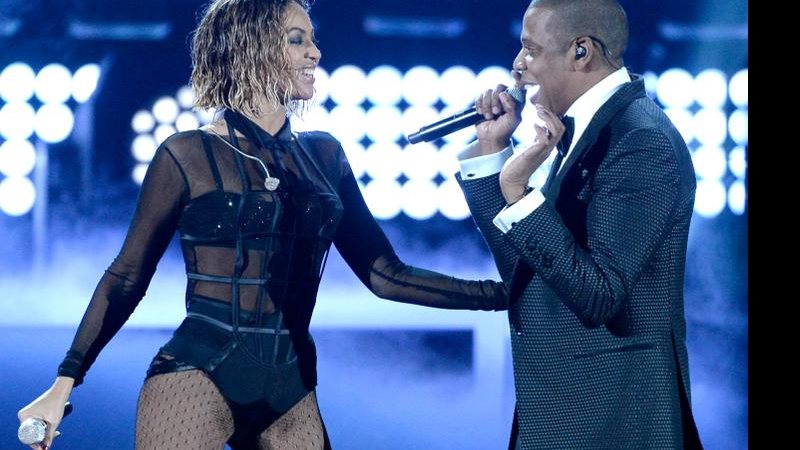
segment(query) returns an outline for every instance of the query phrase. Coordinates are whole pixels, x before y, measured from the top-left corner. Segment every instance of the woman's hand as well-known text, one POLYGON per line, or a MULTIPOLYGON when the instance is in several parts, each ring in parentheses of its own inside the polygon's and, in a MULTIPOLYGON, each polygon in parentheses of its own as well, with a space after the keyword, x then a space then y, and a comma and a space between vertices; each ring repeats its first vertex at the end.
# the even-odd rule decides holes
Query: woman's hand
POLYGON ((29 418, 36 418, 44 421, 47 425, 46 437, 42 443, 30 445, 31 449, 36 450, 45 450, 51 448, 53 439, 60 434, 57 429, 63 417, 64 411, 64 406, 68 399, 74 383, 74 379, 67 377, 58 377, 51 387, 31 403, 21 409, 18 413, 18 417, 20 424, 29 418))

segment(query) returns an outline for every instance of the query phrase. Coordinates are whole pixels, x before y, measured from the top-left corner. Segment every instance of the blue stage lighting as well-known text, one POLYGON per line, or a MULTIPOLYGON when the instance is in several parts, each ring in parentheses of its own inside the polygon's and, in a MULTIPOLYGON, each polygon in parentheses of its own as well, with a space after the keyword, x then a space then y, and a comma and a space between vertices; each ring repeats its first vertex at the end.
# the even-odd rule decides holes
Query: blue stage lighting
POLYGON ((733 104, 740 108, 746 108, 748 105, 748 69, 743 69, 734 74, 729 83, 729 95, 733 104))
POLYGON ((366 135, 374 142, 396 142, 402 135, 402 116, 400 111, 397 107, 391 106, 374 106, 366 112, 366 135))
POLYGON ((72 78, 72 86, 71 84, 72 97, 79 103, 83 103, 87 101, 96 90, 101 71, 99 65, 92 63, 83 66, 76 70, 72 78))
POLYGON ((36 163, 36 153, 34 148, 30 141, 22 139, 17 139, 13 140, 8 140, 0 144, 0 172, 7 177, 24 177, 31 173, 36 163))
POLYGON ((36 74, 30 66, 24 63, 16 62, 5 67, 0 74, 0 96, 6 103, 22 102, 26 102, 33 96, 36 74))
POLYGON ((16 102, 6 103, 0 110, 0 137, 7 140, 23 139, 27 139, 33 134, 36 120, 36 114, 32 106, 26 102, 16 102))
POLYGON ((386 220, 391 219, 395 217, 400 213, 401 209, 402 188, 397 181, 386 179, 378 179, 370 182, 362 188, 362 192, 367 205, 375 218, 386 220))
POLYGON ((11 216, 20 216, 28 213, 32 208, 36 199, 36 191, 34 186, 29 178, 16 176, 6 178, 0 181, 0 210, 11 216))
POLYGON ((427 66, 416 66, 406 72, 403 78, 402 87, 402 94, 406 102, 413 106, 433 106, 439 99, 439 75, 435 70, 427 66))
POLYGON ((747 145, 748 143, 749 122, 748 117, 748 111, 744 109, 738 109, 732 113, 728 121, 728 132, 732 140, 739 145, 747 145))
POLYGON ((386 65, 382 65, 375 68, 370 71, 367 77, 367 98, 373 105, 392 106, 398 104, 402 98, 402 73, 394 67, 386 65))
POLYGON ((728 125, 726 115, 721 109, 711 108, 705 108, 700 110, 694 115, 693 122, 694 135, 701 145, 707 145, 720 146, 726 141, 728 125))
POLYGON ((330 77, 330 98, 339 105, 346 106, 354 106, 359 105, 366 99, 366 75, 361 68, 351 65, 345 65, 334 70, 330 77))
POLYGON ((722 181, 717 179, 700 179, 697 183, 697 188, 696 193, 694 210, 696 214, 706 218, 713 218, 719 215, 724 209, 727 203, 727 193, 724 185, 722 181))
POLYGON ((57 143, 62 141, 70 135, 74 126, 74 115, 71 109, 67 106, 61 103, 48 103, 41 106, 37 112, 35 118, 35 131, 37 136, 43 141, 49 143, 57 143))
POLYGON ((431 218, 439 210, 438 193, 438 187, 434 182, 426 180, 415 180, 413 179, 406 182, 402 187, 401 201, 403 212, 408 216, 417 220, 426 220, 431 218))
POLYGON ((64 103, 69 99, 72 93, 72 74, 67 68, 60 64, 54 63, 42 68, 37 75, 35 81, 35 93, 37 98, 43 103, 64 103))
POLYGON ((701 71, 695 78, 694 85, 694 95, 698 103, 704 108, 723 108, 727 100, 727 82, 725 74, 721 71, 717 69, 709 69, 701 71))
POLYGON ((664 106, 668 108, 687 108, 693 104, 695 100, 693 87, 694 83, 694 79, 690 73, 683 69, 673 68, 662 73, 659 78, 656 87, 657 100, 664 106))

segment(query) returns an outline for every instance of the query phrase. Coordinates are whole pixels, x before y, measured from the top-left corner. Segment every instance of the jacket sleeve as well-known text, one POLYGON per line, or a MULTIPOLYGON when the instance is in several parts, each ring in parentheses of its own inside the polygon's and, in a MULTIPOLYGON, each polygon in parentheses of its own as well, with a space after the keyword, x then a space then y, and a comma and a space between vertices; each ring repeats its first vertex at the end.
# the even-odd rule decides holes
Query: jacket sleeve
POLYGON ((587 248, 580 246, 566 227, 549 200, 513 227, 505 236, 508 244, 544 281, 586 326, 600 326, 612 319, 629 298, 638 278, 647 265, 655 250, 682 214, 690 214, 694 190, 687 195, 680 194, 681 173, 676 153, 668 137, 658 129, 639 129, 628 133, 609 149, 594 178, 593 194, 587 209, 587 248))

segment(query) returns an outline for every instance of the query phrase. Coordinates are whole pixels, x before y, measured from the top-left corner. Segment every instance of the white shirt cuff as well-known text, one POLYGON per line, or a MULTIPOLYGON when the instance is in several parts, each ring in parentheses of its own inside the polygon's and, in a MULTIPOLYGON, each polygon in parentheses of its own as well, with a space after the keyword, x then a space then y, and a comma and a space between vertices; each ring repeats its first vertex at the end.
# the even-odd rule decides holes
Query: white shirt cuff
POLYGON ((499 173, 505 163, 513 154, 513 150, 510 145, 500 152, 492 154, 472 157, 466 157, 466 159, 461 159, 466 155, 472 154, 473 147, 478 145, 477 140, 467 147, 459 156, 461 178, 464 180, 476 179, 493 175, 499 173))
POLYGON ((507 233, 516 223, 524 219, 538 208, 546 199, 543 195, 537 188, 509 207, 507 206, 501 210, 493 220, 493 222, 503 233, 507 233))

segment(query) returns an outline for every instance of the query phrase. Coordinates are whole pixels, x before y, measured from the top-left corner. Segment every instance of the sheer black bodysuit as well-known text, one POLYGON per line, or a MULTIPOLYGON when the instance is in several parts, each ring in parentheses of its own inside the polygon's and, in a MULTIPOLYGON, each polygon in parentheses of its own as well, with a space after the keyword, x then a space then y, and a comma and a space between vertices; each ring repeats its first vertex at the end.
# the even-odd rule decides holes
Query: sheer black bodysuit
POLYGON ((366 206, 339 142, 325 132, 292 134, 288 121, 274 137, 241 115, 226 110, 227 137, 199 130, 174 134, 158 148, 143 182, 136 211, 121 251, 100 280, 58 375, 74 377, 78 386, 103 347, 123 325, 145 293, 158 262, 177 229, 187 273, 186 318, 154 359, 147 376, 200 369, 211 379, 232 409, 236 432, 230 441, 244 442, 258 434, 313 390, 316 384, 316 351, 308 329, 329 245, 333 242, 349 266, 366 286, 378 297, 440 308, 498 310, 506 307, 506 292, 502 285, 491 281, 466 281, 402 264, 366 206), (260 159, 281 183, 274 192, 264 188, 265 173, 258 161, 241 156, 233 147, 260 159))

